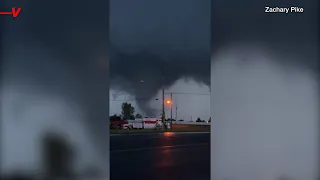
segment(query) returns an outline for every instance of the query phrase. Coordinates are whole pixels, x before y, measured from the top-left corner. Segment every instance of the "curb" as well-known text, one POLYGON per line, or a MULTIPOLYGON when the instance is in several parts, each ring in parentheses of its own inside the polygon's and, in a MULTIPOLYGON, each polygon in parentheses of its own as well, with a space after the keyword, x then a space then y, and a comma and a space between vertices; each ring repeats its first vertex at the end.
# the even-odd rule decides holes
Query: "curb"
MULTIPOLYGON (((160 135, 164 133, 167 133, 165 132, 161 132, 156 133, 133 133, 117 134, 110 134, 110 137, 115 136, 137 136, 137 135, 141 136, 146 135, 144 136, 149 135, 160 135)), ((179 134, 210 134, 210 132, 172 132, 170 133, 179 134)))

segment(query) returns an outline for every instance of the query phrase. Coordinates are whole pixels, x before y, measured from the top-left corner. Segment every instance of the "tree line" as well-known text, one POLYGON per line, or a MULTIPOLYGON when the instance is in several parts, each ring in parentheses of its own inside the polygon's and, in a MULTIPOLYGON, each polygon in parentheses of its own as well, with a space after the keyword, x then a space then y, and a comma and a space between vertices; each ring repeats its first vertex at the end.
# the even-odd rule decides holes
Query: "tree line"
POLYGON ((141 119, 142 117, 142 115, 138 113, 135 114, 135 109, 132 105, 131 103, 126 102, 122 103, 121 108, 121 114, 119 115, 115 114, 109 118, 119 118, 123 120, 136 119, 141 119))
MULTIPOLYGON (((120 115, 116 114, 115 113, 112 117, 111 115, 110 118, 122 119, 123 120, 128 120, 141 119, 142 117, 143 116, 139 113, 136 113, 135 115, 135 109, 132 105, 131 103, 125 102, 123 104, 122 102, 121 109, 121 113, 120 115)), ((197 118, 196 122, 207 122, 204 120, 199 119, 201 118, 197 118)), ((211 122, 211 116, 209 120, 208 122, 211 122)), ((179 120, 182 121, 184 120, 179 120)))

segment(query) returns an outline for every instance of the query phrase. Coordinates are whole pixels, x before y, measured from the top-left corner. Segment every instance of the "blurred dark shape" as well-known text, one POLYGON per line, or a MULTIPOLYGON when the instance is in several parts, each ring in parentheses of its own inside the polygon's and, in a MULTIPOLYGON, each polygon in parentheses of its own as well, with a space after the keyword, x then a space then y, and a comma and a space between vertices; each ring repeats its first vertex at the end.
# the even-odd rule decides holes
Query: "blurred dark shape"
POLYGON ((205 120, 201 120, 200 118, 197 118, 196 122, 205 122, 205 120))
POLYGON ((61 136, 54 134, 47 134, 43 140, 43 142, 44 148, 43 146, 44 154, 44 163, 45 175, 48 180, 59 178, 64 178, 73 179, 74 175, 74 172, 72 168, 73 167, 74 157, 74 151, 71 146, 66 140, 66 139, 61 136))
POLYGON ((138 113, 135 115, 135 118, 140 119, 142 118, 142 115, 138 113))
POLYGON ((2 174, 1 179, 6 180, 35 180, 35 178, 34 178, 30 175, 22 173, 14 173, 11 175, 3 175, 2 174))

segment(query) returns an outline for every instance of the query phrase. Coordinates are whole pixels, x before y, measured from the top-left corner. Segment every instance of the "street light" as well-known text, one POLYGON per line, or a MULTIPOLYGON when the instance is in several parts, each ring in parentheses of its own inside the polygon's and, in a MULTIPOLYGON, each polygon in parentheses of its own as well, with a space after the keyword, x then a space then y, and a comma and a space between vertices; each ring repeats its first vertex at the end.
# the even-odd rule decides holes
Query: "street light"
POLYGON ((167 104, 170 105, 170 110, 171 114, 170 119, 170 126, 172 129, 171 125, 172 127, 172 105, 173 107, 172 102, 172 96, 171 99, 166 101, 167 104))

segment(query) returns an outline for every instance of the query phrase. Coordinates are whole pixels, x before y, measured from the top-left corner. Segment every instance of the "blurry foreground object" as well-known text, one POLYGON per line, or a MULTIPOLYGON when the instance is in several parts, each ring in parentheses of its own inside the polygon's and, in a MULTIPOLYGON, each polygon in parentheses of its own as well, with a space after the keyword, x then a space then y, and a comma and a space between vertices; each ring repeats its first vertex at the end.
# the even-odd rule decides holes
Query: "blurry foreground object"
POLYGON ((75 1, 67 0, 45 1, 38 0, 30 1, 7 0, 0 3, 7 3, 5 9, 13 7, 23 7, 19 17, 13 20, 9 18, 5 19, 6 23, 1 32, 2 41, 1 58, 1 92, 0 96, 1 110, 1 152, 0 156, 1 162, 0 167, 2 175, 7 177, 18 173, 20 178, 24 174, 32 179, 41 179, 55 180, 62 177, 66 180, 97 179, 91 174, 98 174, 102 180, 109 178, 109 77, 108 44, 108 9, 109 1, 99 0, 89 4, 83 0, 75 1))

